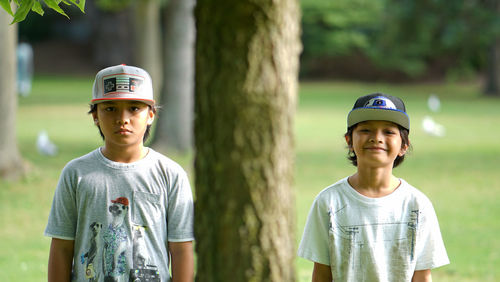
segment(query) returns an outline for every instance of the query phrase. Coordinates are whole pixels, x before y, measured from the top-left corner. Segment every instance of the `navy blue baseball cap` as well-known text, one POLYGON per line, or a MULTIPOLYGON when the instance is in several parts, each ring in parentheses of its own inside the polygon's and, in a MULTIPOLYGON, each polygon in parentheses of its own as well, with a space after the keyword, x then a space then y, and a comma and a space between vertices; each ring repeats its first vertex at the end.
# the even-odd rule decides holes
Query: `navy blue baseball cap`
POLYGON ((360 122, 371 120, 381 120, 393 122, 409 130, 410 130, 410 123, 409 116, 407 115, 404 103, 400 98, 381 93, 374 93, 358 98, 356 101, 352 109, 349 113, 347 119, 347 126, 348 128, 360 122))

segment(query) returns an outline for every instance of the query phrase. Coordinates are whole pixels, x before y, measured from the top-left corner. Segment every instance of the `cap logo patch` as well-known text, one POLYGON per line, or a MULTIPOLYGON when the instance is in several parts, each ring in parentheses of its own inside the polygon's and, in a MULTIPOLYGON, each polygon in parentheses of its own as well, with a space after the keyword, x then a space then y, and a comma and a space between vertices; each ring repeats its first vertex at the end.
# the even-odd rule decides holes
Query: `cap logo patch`
POLYGON ((132 93, 140 91, 142 84, 143 86, 144 79, 140 77, 131 77, 125 74, 118 74, 120 75, 115 75, 111 77, 105 78, 103 81, 104 91, 104 95, 106 95, 118 92, 122 93, 127 92, 132 93))
POLYGON ((387 98, 383 97, 377 97, 370 99, 364 106, 364 107, 371 108, 390 109, 396 110, 397 109, 393 102, 387 98))

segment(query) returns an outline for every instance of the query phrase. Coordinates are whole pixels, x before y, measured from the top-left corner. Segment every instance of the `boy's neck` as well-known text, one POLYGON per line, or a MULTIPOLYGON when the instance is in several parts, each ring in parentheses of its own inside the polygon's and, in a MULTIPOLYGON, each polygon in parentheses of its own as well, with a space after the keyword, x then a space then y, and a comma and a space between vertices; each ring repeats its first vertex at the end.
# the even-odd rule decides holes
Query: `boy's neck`
POLYGON ((115 162, 126 163, 130 163, 138 161, 144 158, 148 153, 149 149, 145 147, 141 144, 140 146, 129 147, 121 148, 123 147, 117 148, 112 146, 108 146, 104 145, 101 149, 101 153, 108 159, 115 162))
POLYGON ((358 167, 358 172, 348 178, 349 184, 359 193, 365 196, 372 198, 378 198, 386 196, 392 193, 400 186, 401 182, 399 179, 392 175, 392 169, 390 170, 385 169, 381 168, 371 169, 363 169, 358 167))

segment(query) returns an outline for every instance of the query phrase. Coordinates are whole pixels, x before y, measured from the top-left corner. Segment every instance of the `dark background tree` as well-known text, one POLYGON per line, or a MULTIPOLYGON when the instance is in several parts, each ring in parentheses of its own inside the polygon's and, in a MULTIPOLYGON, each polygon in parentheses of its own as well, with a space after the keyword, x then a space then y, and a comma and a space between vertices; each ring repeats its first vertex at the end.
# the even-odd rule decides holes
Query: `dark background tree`
MULTIPOLYGON (((498 32, 499 27, 497 25, 493 27, 494 31, 489 41, 489 51, 487 57, 488 61, 487 65, 486 74, 485 86, 484 91, 487 95, 500 97, 500 32, 498 32)), ((484 0, 485 6, 489 8, 490 11, 496 15, 494 22, 498 22, 500 18, 500 2, 496 0, 484 0)))
POLYGON ((195 123, 195 173, 196 177, 195 232, 197 239, 196 249, 198 256, 197 281, 295 281, 293 262, 294 254, 294 217, 292 193, 293 154, 293 118, 296 104, 298 57, 301 47, 299 40, 299 12, 298 1, 292 0, 264 1, 247 0, 235 1, 220 0, 216 1, 199 1, 196 8, 197 40, 196 44, 195 123))

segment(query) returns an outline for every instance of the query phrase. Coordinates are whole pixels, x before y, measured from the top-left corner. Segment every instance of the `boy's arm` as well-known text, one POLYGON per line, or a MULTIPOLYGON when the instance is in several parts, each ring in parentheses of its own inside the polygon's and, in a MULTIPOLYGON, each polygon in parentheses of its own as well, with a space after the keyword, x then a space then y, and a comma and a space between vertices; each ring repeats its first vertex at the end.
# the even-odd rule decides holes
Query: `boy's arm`
POLYGON ((74 246, 74 240, 65 240, 54 238, 52 238, 50 249, 48 267, 48 282, 57 282, 70 281, 73 258, 74 246))
POLYGON ((191 240, 186 242, 168 242, 168 248, 171 255, 171 264, 172 278, 172 282, 192 282, 194 278, 194 265, 193 244, 191 240))
POLYGON ((329 265, 320 264, 315 262, 314 265, 312 277, 312 282, 322 282, 326 281, 327 282, 331 282, 332 278, 331 269, 329 265))
POLYGON ((427 270, 421 270, 415 271, 412 280, 412 282, 432 282, 431 270, 429 269, 425 269, 427 270))

